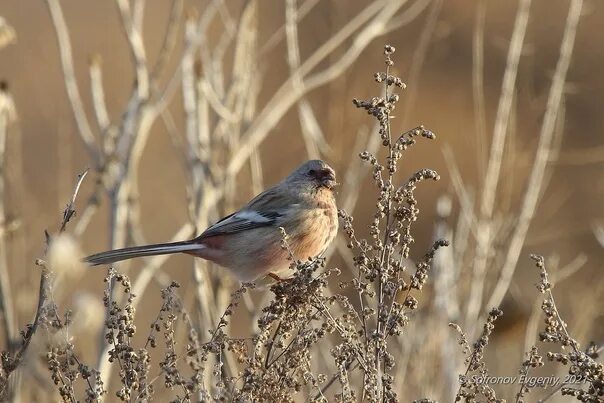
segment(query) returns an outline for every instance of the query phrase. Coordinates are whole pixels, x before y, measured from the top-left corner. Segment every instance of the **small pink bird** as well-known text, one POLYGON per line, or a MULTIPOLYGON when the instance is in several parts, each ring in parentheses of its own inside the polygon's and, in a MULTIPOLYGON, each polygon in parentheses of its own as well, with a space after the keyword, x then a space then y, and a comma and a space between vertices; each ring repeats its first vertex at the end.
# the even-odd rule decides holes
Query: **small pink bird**
POLYGON ((85 261, 92 265, 109 264, 132 258, 177 253, 185 253, 211 261, 230 270, 242 282, 252 281, 268 275, 276 279, 289 278, 293 273, 290 267, 290 250, 296 260, 305 260, 323 254, 337 234, 338 224, 337 210, 333 189, 337 183, 334 170, 322 160, 310 160, 300 166, 281 182, 258 195, 238 211, 225 217, 205 230, 202 234, 192 240, 132 247, 98 253, 87 257, 85 261), (281 247, 282 237, 280 226, 284 229, 288 237, 289 252, 281 247))

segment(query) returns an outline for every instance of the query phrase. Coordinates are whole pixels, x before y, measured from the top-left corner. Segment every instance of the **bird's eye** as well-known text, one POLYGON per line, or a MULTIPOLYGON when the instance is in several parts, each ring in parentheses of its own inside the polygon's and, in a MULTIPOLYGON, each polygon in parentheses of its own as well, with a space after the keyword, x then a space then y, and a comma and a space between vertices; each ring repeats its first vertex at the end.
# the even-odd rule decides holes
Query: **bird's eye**
POLYGON ((308 174, 311 176, 315 176, 316 174, 316 170, 312 169, 308 171, 308 174))

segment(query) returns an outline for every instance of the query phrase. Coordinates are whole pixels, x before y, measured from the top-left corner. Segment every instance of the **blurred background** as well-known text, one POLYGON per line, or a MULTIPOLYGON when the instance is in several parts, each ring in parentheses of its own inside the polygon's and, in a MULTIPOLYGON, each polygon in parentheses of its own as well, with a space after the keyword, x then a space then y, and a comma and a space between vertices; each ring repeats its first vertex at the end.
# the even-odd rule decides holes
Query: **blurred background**
MULTIPOLYGON (((340 177, 339 204, 354 216, 358 233, 367 234, 377 195, 356 155, 366 148, 377 150, 373 120, 352 105, 351 99, 378 96, 381 91, 372 74, 383 69, 383 44, 396 47, 394 73, 407 82, 391 124, 396 133, 422 124, 437 134, 436 141, 421 141, 403 156, 399 172, 401 183, 418 168, 434 168, 442 178, 417 190, 421 217, 415 226, 413 259, 424 254, 437 233, 454 241, 437 266, 436 277, 448 272, 441 285, 454 291, 440 307, 436 285, 423 294, 407 340, 401 343, 408 369, 401 396, 443 398, 454 389, 441 372, 434 333, 455 343, 455 334, 446 329, 449 321, 456 321, 476 337, 476 323, 495 301, 505 310, 487 355, 492 374, 515 375, 539 314, 538 273, 527 254, 540 253, 549 262, 562 315, 581 344, 604 341, 602 260, 604 256, 604 143, 602 138, 604 93, 603 7, 596 1, 582 1, 575 38, 571 38, 568 73, 559 64, 560 48, 578 1, 519 0, 459 1, 420 0, 398 1, 301 0, 284 2, 238 1, 181 1, 7 0, 0 2, 1 29, 0 72, 4 97, 12 97, 4 146, 2 252, 5 287, 12 297, 13 326, 21 330, 35 313, 39 276, 34 261, 45 253, 44 229, 54 233, 79 173, 90 168, 76 204, 78 214, 68 228, 76 253, 85 255, 112 247, 190 237, 277 181, 306 159, 320 157, 334 166, 340 177), (413 346, 435 350, 420 371, 414 364, 413 346), (494 135, 500 142, 500 155, 492 150, 494 135), (497 165, 500 169, 494 183, 491 174, 497 165), (512 277, 501 283, 502 271, 512 277), (556 78, 562 85, 556 98, 556 78)), ((192 305, 202 292, 211 302, 204 313, 222 312, 236 282, 219 270, 185 257, 173 257, 152 269, 137 318, 144 324, 159 310, 159 289, 168 278, 182 282, 184 299, 192 305)), ((103 270, 68 269, 60 274, 54 297, 60 309, 88 309, 83 316, 102 317, 103 270)), ((345 278, 354 270, 341 240, 332 252, 329 265, 341 267, 345 278)), ((33 365, 27 371, 41 391, 49 385, 44 368, 33 365)), ((136 261, 123 266, 134 278, 148 263, 136 261)), ((258 290, 250 301, 250 312, 261 305, 264 293, 258 290)), ((93 363, 100 347, 94 344, 82 354, 93 363)), ((514 396, 515 388, 495 387, 505 397, 514 396)), ((80 329, 82 338, 99 331, 92 326, 80 329)))

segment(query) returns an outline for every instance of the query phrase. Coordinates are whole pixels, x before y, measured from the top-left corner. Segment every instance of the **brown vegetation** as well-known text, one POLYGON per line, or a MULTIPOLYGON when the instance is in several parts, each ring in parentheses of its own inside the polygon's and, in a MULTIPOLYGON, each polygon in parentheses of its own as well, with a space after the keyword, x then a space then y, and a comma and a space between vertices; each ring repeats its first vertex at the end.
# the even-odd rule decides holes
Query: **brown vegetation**
POLYGON ((10 25, 28 7, 0 7, 0 45, 8 83, 0 87, 0 306, 3 349, 0 382, 3 396, 17 401, 47 400, 49 391, 62 400, 291 401, 449 401, 603 401, 604 395, 600 266, 602 229, 597 221, 599 179, 593 168, 603 161, 600 145, 585 152, 578 139, 565 139, 566 131, 592 133, 599 119, 585 84, 602 85, 584 66, 604 64, 604 54, 586 58, 586 34, 603 19, 601 7, 578 0, 556 3, 522 0, 513 6, 483 1, 451 3, 438 0, 350 2, 286 1, 278 6, 258 1, 193 3, 188 1, 115 0, 116 18, 86 16, 86 5, 110 15, 104 3, 76 4, 47 0, 44 15, 32 3, 23 24, 10 25), (185 239, 230 211, 303 159, 319 157, 333 161, 343 182, 338 197, 343 231, 327 255, 308 262, 292 262, 298 269, 293 280, 240 285, 219 269, 198 260, 160 256, 97 271, 81 266, 82 251, 146 243, 147 237, 185 239), (42 86, 28 64, 19 63, 21 40, 40 33, 46 50, 37 60, 48 73, 42 86), (30 135, 42 115, 55 126, 64 114, 70 117, 56 136, 30 135), (55 233, 38 234, 57 219, 53 196, 68 202, 55 233), (44 86, 52 96, 43 109, 36 108, 34 93, 44 86), (385 67, 376 56, 384 35, 397 44, 384 47, 385 67), (74 166, 88 166, 69 196, 74 166), (533 256, 539 270, 530 268, 528 249, 542 251, 548 258, 533 256), (54 169, 37 170, 56 149, 54 169), (102 42, 87 25, 102 20, 102 42), (537 375, 559 380, 555 385, 533 382, 537 375), (539 299, 530 286, 540 274, 539 299), (33 22, 52 21, 46 31, 33 22), (101 58, 95 45, 110 47, 101 58), (510 42, 500 49, 496 43, 502 36, 510 42), (368 86, 371 69, 378 86, 368 86), (514 378, 510 385, 499 381, 499 377, 514 378), (440 175, 423 164, 440 168, 440 175))

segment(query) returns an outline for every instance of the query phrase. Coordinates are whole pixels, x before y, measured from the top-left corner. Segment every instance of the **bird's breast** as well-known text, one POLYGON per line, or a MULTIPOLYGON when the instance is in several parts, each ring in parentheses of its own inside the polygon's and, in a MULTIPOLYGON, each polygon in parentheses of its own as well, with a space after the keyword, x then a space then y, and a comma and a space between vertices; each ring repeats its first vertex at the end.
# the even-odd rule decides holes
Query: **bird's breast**
POLYGON ((290 240, 290 246, 296 259, 301 260, 306 260, 317 256, 323 253, 336 236, 338 227, 337 210, 333 196, 329 190, 325 189, 324 191, 320 191, 306 207, 302 209, 300 216, 293 220, 290 231, 286 227, 290 240))

